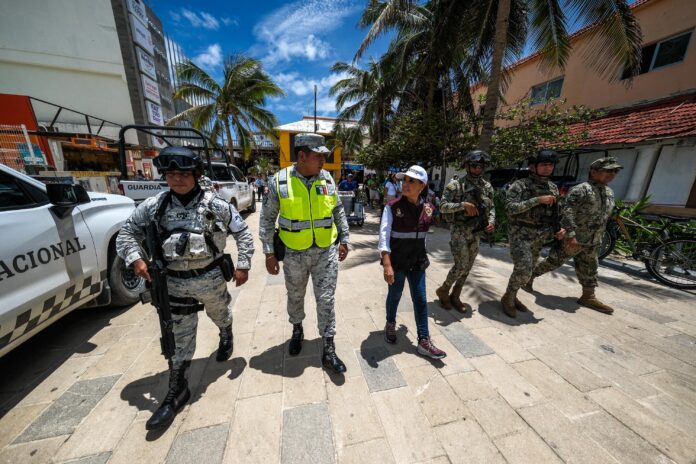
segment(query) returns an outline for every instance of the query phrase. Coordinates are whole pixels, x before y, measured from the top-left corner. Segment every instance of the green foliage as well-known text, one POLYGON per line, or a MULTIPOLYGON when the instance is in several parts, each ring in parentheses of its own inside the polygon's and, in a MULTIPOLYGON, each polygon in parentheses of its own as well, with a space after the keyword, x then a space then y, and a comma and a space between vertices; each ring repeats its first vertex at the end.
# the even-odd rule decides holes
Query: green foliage
POLYGON ((570 125, 578 123, 587 123, 591 120, 600 116, 600 112, 581 106, 564 107, 565 100, 553 100, 543 105, 536 105, 532 106, 530 100, 524 100, 508 108, 497 116, 498 120, 509 121, 515 121, 517 125, 499 129, 493 137, 493 146, 492 155, 494 164, 498 166, 510 165, 529 156, 542 147, 556 149, 568 149, 577 148, 588 135, 587 131, 571 134, 569 130, 570 125))
POLYGON ((372 144, 359 152, 357 157, 360 162, 372 168, 379 169, 384 169, 388 167, 404 167, 419 162, 426 168, 437 165, 441 165, 444 153, 446 162, 454 162, 460 159, 459 154, 475 147, 475 138, 472 134, 468 121, 462 117, 445 118, 441 112, 432 113, 420 110, 414 110, 395 117, 386 140, 381 144, 372 144))
POLYGON ((496 189, 494 195, 494 201, 496 216, 495 225, 494 240, 496 243, 503 242, 507 242, 508 219, 505 210, 505 205, 506 193, 502 190, 496 189))

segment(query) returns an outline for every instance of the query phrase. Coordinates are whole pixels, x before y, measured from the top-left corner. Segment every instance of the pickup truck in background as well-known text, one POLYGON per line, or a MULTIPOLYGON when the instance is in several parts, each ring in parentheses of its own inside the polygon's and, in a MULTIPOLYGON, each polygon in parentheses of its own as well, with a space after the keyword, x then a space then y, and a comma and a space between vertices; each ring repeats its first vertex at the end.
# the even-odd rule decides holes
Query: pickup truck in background
POLYGON ((145 289, 145 280, 136 276, 115 253, 115 239, 122 225, 135 209, 134 202, 120 195, 92 192, 86 192, 81 185, 59 184, 45 184, 0 164, 0 229, 4 238, 0 243, 0 357, 78 307, 108 305, 121 306, 134 304, 145 289))
MULTIPOLYGON (((212 176, 207 172, 213 182, 213 187, 220 197, 232 204, 240 211, 254 212, 256 207, 255 192, 239 168, 233 165, 220 162, 211 162, 212 176)), ((119 188, 123 194, 138 204, 147 198, 170 189, 165 181, 120 181, 119 188)))

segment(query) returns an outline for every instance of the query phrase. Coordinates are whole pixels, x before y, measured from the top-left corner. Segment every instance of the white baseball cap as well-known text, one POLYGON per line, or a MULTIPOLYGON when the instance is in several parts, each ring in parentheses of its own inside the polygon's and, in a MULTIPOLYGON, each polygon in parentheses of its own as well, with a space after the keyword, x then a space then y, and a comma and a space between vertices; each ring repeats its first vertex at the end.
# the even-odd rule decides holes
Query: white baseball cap
POLYGON ((405 176, 407 176, 420 181, 427 185, 428 179, 428 175, 424 168, 417 165, 413 165, 405 172, 400 172, 396 174, 396 178, 400 180, 405 176))

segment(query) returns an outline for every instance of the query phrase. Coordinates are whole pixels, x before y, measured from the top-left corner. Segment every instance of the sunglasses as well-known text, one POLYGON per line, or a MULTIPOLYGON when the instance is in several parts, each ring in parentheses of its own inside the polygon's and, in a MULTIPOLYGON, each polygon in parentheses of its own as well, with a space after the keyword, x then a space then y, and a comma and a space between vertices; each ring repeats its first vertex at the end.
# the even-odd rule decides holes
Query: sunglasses
POLYGON ((468 163, 469 167, 473 169, 482 169, 486 166, 485 165, 484 163, 483 163, 472 162, 468 163))

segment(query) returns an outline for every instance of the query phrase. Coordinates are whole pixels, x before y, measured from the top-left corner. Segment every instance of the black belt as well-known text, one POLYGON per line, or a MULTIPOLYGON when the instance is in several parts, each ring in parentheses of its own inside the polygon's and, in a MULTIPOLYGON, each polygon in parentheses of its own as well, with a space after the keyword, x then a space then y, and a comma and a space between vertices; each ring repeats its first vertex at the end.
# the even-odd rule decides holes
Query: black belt
POLYGON ((169 295, 171 313, 184 316, 198 312, 204 309, 204 305, 196 300, 195 298, 187 297, 178 297, 169 295))
POLYGON ((204 274, 217 267, 219 267, 222 261, 221 257, 215 260, 211 263, 203 268, 190 270, 186 271, 176 271, 167 269, 167 275, 175 278, 179 278, 184 279, 196 277, 204 274))

